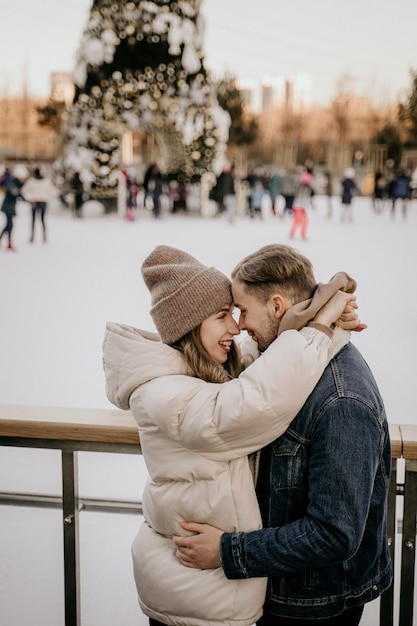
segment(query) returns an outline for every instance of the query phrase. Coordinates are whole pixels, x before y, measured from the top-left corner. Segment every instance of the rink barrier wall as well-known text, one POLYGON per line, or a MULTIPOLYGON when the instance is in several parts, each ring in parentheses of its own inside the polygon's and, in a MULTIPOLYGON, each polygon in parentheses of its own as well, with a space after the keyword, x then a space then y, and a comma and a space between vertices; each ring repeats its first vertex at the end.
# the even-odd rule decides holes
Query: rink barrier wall
MULTIPOLYGON (((64 563, 65 626, 80 626, 80 589, 79 510, 96 510, 105 512, 142 513, 140 501, 87 499, 80 498, 78 492, 78 452, 90 451, 106 453, 141 454, 139 435, 136 424, 130 412, 110 409, 89 409, 0 404, 0 446, 61 450, 62 497, 30 493, 0 492, 0 504, 62 508, 64 563)), ((417 492, 417 425, 389 424, 392 449, 392 474, 388 502, 388 535, 391 554, 394 565, 394 584, 381 596, 379 626, 412 626, 415 601, 415 559, 417 492)))

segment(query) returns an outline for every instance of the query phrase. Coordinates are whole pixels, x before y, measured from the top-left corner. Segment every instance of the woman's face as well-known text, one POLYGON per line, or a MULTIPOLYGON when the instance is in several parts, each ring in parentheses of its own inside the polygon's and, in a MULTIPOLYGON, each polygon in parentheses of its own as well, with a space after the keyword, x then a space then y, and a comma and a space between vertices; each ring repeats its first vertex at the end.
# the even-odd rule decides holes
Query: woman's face
POLYGON ((239 327, 232 315, 234 306, 231 304, 225 306, 202 322, 200 329, 200 335, 201 341, 205 349, 213 360, 220 364, 224 364, 227 360, 233 338, 240 333, 239 327))

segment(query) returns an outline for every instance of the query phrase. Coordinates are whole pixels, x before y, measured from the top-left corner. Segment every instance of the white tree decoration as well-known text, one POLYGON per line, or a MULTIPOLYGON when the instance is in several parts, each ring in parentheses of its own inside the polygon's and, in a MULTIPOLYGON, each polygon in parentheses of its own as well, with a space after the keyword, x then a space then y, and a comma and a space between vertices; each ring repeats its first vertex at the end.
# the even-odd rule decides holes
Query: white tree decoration
POLYGON ((74 72, 76 91, 74 102, 65 114, 62 164, 64 168, 76 169, 81 167, 88 170, 82 177, 90 181, 94 195, 113 195, 117 182, 117 174, 120 167, 120 150, 121 136, 126 129, 147 131, 155 136, 163 156, 166 170, 185 182, 199 179, 206 171, 211 171, 217 158, 221 158, 225 151, 230 121, 228 114, 220 108, 209 77, 204 67, 202 48, 204 33, 203 20, 199 12, 201 0, 163 1, 137 0, 133 1, 95 0, 93 4, 88 22, 79 45, 74 72))

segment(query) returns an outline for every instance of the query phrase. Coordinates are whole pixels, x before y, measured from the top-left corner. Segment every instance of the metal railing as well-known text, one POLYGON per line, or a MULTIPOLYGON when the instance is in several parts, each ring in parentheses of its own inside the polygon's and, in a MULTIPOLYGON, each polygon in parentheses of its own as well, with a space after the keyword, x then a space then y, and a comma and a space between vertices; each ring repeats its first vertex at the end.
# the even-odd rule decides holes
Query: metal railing
MULTIPOLYGON (((112 512, 141 513, 141 502, 122 500, 81 499, 78 493, 78 453, 87 451, 137 454, 141 454, 140 442, 136 425, 130 413, 116 410, 99 410, 6 405, 0 405, 0 446, 53 449, 61 451, 62 473, 62 497, 56 496, 4 492, 0 494, 0 504, 61 508, 64 543, 65 626, 80 626, 79 510, 96 510, 112 512)), ((413 625, 417 494, 417 426, 407 425, 389 425, 392 447, 392 477, 389 494, 388 513, 388 532, 392 561, 401 563, 393 569, 399 588, 399 601, 398 620, 395 615, 394 583, 381 597, 379 626, 409 626, 413 625), (398 548, 402 550, 400 555, 394 554, 398 548), (401 542, 395 540, 400 534, 401 542)))

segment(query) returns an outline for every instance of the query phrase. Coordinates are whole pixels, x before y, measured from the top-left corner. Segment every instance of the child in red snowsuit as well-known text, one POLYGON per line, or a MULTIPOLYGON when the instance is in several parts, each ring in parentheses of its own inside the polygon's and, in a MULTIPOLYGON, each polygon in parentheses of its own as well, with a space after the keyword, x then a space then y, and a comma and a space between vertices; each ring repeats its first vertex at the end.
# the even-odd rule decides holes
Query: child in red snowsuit
POLYGON ((302 239, 306 239, 307 234, 308 222, 308 215, 307 211, 302 205, 293 206, 293 218, 290 231, 290 235, 291 239, 299 228, 302 239))

